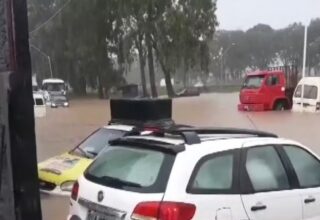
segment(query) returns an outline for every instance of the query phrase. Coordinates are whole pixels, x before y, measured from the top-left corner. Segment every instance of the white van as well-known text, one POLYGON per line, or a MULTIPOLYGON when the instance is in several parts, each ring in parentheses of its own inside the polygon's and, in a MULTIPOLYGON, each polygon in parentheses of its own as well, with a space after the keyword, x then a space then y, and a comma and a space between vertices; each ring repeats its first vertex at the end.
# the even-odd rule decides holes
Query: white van
POLYGON ((46 115, 46 107, 44 98, 42 94, 37 93, 33 93, 34 105, 34 114, 36 118, 38 118, 45 117, 46 115))
POLYGON ((292 111, 297 112, 320 112, 320 77, 306 77, 301 79, 296 88, 294 93, 293 100, 293 104, 292 111), (302 97, 302 85, 304 88, 304 94, 302 99, 302 97))

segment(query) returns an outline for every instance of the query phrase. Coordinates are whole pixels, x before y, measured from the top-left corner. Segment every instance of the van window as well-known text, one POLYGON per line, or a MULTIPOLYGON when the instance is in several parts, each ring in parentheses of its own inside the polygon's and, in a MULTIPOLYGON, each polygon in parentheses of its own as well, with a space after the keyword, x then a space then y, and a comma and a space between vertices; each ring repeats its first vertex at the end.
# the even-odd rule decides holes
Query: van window
MULTIPOLYGON (((304 98, 307 99, 317 99, 318 94, 318 90, 317 86, 304 85, 304 98)), ((302 85, 298 85, 298 86, 295 92, 294 97, 300 98, 301 96, 302 90, 301 92, 302 88, 302 85)))
POLYGON ((34 101, 36 106, 40 105, 44 105, 43 99, 39 98, 35 98, 34 101))

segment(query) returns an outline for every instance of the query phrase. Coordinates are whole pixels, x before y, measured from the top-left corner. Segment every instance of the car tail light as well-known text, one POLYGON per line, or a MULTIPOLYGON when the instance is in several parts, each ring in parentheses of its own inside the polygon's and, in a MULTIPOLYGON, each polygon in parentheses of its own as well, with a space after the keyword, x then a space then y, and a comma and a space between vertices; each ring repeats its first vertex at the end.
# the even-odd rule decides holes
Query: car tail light
POLYGON ((155 127, 144 127, 144 131, 157 132, 161 131, 160 130, 159 128, 155 127))
POLYGON ((191 220, 193 217, 195 213, 196 209, 195 205, 191 204, 174 202, 144 202, 137 205, 134 210, 131 217, 132 220, 191 220))
POLYGON ((78 197, 79 189, 79 183, 77 182, 75 182, 72 189, 71 194, 71 198, 76 201, 77 201, 78 197))

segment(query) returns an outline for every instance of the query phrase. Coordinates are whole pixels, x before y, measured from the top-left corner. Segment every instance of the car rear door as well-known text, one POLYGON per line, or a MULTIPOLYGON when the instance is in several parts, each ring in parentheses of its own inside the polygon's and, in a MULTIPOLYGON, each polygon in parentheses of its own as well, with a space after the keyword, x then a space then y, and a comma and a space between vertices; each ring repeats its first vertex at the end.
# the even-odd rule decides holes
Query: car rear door
MULTIPOLYGON (((208 143, 208 147, 212 152, 204 150, 200 153, 195 151, 185 152, 178 155, 173 168, 167 189, 165 194, 164 201, 179 201, 188 204, 194 205, 196 209, 192 220, 249 220, 242 203, 239 188, 239 163, 240 149, 231 150, 238 143, 230 142, 230 148, 228 149, 228 143, 221 143, 226 149, 218 152, 214 152, 218 149, 208 143)), ((206 146, 200 146, 203 148, 206 146)), ((187 219, 178 219, 185 220, 187 219)))
POLYGON ((118 220, 130 220, 134 211, 139 213, 141 220, 144 215, 151 214, 147 212, 153 209, 153 214, 157 214, 157 203, 161 202, 175 157, 175 155, 166 153, 160 151, 130 147, 120 147, 112 146, 100 154, 94 163, 88 169, 84 175, 79 181, 79 185, 78 194, 71 210, 71 215, 78 215, 81 219, 118 220))
POLYGON ((320 161, 315 155, 308 151, 303 148, 297 146, 291 145, 283 145, 284 152, 288 158, 297 177, 299 183, 300 193, 301 202, 303 206, 303 220, 320 220, 320 161))
POLYGON ((241 164, 241 180, 242 200, 245 208, 250 219, 259 220, 302 220, 302 209, 300 197, 298 190, 292 190, 292 178, 291 173, 288 173, 286 165, 280 155, 275 145, 271 144, 265 145, 250 143, 242 149, 241 164))

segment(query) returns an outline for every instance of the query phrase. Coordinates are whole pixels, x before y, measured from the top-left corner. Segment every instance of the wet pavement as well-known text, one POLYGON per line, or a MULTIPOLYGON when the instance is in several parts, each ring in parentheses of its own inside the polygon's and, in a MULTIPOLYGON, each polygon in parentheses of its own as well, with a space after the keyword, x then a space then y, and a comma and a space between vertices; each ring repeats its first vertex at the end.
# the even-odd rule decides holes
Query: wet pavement
MULTIPOLYGON (((237 111, 238 94, 234 93, 232 94, 208 94, 198 97, 174 99, 173 108, 173 117, 177 123, 189 124, 200 126, 217 126, 247 128, 255 128, 276 133, 280 136, 296 140, 308 146, 317 153, 320 154, 320 114, 300 113, 291 113, 290 111, 280 112, 263 112, 249 113, 237 111)), ((108 102, 104 100, 86 99, 72 100, 70 108, 62 109, 64 108, 52 109, 48 108, 46 117, 37 119, 36 124, 38 155, 38 160, 41 161, 53 156, 64 152, 72 148, 90 133, 99 127, 106 124, 110 118, 110 112, 108 106, 108 102)), ((64 197, 54 196, 42 195, 41 199, 43 216, 43 220, 61 220, 66 219, 69 207, 69 199, 64 197)))

